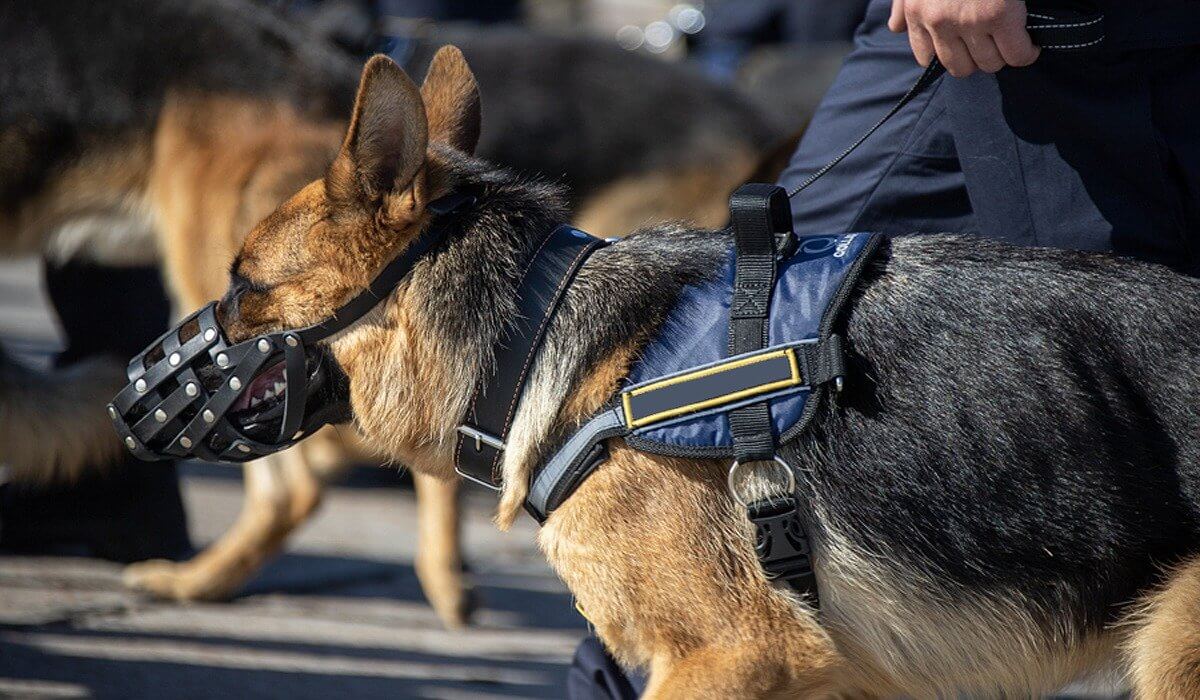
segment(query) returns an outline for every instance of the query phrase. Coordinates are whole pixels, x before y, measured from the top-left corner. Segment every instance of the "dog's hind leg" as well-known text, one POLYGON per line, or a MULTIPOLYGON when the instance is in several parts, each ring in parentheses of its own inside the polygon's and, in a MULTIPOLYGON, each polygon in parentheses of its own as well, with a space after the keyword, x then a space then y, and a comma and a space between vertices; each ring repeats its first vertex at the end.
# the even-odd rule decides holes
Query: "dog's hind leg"
POLYGON ((235 595, 269 558, 279 551, 292 532, 306 521, 320 503, 324 477, 321 470, 312 468, 315 460, 294 449, 249 463, 244 467, 246 492, 243 509, 236 523, 216 542, 190 561, 178 563, 154 560, 131 565, 125 571, 125 585, 160 597, 177 600, 224 600, 235 595))
POLYGON ((457 480, 444 481, 430 476, 414 472, 418 521, 418 543, 415 561, 415 570, 426 597, 446 626, 452 629, 460 628, 468 622, 473 609, 473 592, 464 581, 460 545, 459 484, 457 480))
POLYGON ((1180 700, 1200 698, 1200 557, 1196 557, 1175 570, 1165 585, 1149 596, 1144 606, 1134 617, 1134 629, 1125 650, 1135 697, 1141 700, 1180 700))

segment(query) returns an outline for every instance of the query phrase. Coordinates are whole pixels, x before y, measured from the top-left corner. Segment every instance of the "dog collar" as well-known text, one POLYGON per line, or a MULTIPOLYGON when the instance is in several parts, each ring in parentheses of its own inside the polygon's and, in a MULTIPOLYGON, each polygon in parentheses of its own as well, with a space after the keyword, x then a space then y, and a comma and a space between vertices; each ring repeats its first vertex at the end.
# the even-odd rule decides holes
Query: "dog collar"
POLYGON ((559 225, 544 238, 527 265, 517 288, 517 313, 495 346, 494 370, 482 378, 475 390, 465 423, 459 426, 455 454, 455 469, 463 477, 497 491, 502 485, 500 466, 507 439, 534 362, 555 312, 576 274, 592 252, 607 242, 567 225, 559 225))

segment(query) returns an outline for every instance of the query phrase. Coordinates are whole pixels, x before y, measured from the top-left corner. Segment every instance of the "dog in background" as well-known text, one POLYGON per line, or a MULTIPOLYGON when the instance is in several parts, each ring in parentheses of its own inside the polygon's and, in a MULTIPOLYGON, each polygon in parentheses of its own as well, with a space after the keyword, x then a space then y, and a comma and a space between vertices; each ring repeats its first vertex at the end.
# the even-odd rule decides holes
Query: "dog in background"
MULTIPOLYGON (((230 0, 162 0, 158 2, 59 0, 42 3, 7 3, 0 11, 0 254, 40 252, 63 259, 79 256, 118 264, 159 259, 176 308, 190 309, 223 293, 230 261, 246 232, 290 194, 325 171, 340 146, 360 66, 321 39, 259 7, 230 0)), ((562 179, 572 187, 571 209, 581 224, 616 235, 654 218, 684 218, 713 226, 723 221, 725 196, 752 173, 783 132, 730 91, 710 84, 688 70, 587 39, 478 31, 455 35, 479 66, 487 121, 479 152, 524 172, 562 179)), ((157 595, 180 600, 229 598, 318 506, 323 486, 349 463, 347 447, 327 432, 296 449, 247 465, 244 511, 228 533, 190 562, 144 561, 126 570, 129 584, 157 595)), ((35 379, 6 364, 0 374, 0 453, 21 477, 70 475, 115 453, 118 445, 99 408, 121 384, 119 367, 35 379)), ((459 556, 457 484, 416 475, 421 543, 416 566, 425 593, 447 625, 463 624, 469 607, 459 556)), ((439 39, 420 45, 412 61, 427 63, 439 39)))
MULTIPOLYGON (((840 326, 848 347, 848 388, 834 401, 823 401, 808 432, 779 453, 797 472, 821 595, 820 610, 767 580, 754 552, 753 529, 726 489, 727 463, 655 456, 610 439, 608 458, 544 524, 539 543, 609 648, 624 662, 651 669, 646 697, 1025 697, 1047 693, 1115 658, 1140 698, 1200 697, 1200 413, 1200 282, 1156 266, 1103 255, 1013 247, 973 237, 934 235, 892 239, 869 263, 840 326)), ((420 90, 393 62, 380 56, 366 65, 346 139, 333 166, 251 231, 233 266, 241 285, 231 286, 217 312, 231 342, 315 323, 360 292, 431 220, 425 204, 456 190, 475 192, 475 201, 383 304, 326 344, 329 355, 349 377, 348 401, 361 434, 385 454, 441 478, 453 478, 454 437, 514 304, 517 272, 569 210, 563 194, 472 157, 480 116, 478 90, 462 54, 449 47, 438 53, 420 90)), ((497 523, 504 527, 520 514, 533 467, 613 397, 645 341, 655 333, 685 285, 709 279, 729 256, 729 234, 669 225, 644 230, 594 253, 581 268, 553 318, 507 440, 497 523)), ((747 484, 746 500, 767 497, 774 488, 760 479, 747 484)))

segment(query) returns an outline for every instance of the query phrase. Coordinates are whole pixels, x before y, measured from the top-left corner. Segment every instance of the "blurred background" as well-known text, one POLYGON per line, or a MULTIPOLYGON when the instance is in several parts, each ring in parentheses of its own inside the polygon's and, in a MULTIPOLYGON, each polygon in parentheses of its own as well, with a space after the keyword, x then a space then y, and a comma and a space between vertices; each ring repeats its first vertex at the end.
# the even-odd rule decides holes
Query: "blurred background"
MULTIPOLYGON (((64 393, 89 412, 101 412, 108 388, 88 395, 71 382, 118 367, 167 328, 169 321, 220 292, 226 269, 196 255, 188 259, 212 282, 187 290, 178 265, 163 264, 164 240, 201 233, 164 225, 162 210, 135 216, 113 202, 143 196, 140 189, 104 193, 113 161, 84 178, 89 200, 66 211, 45 204, 61 178, 99 151, 135 149, 122 134, 161 133, 165 95, 180 85, 221 93, 262 90, 253 84, 307 72, 287 98, 307 120, 336 123, 347 115, 359 65, 371 53, 387 52, 419 80, 436 46, 460 44, 481 81, 485 129, 479 155, 569 186, 577 223, 598 235, 619 235, 653 220, 682 218, 721 226, 728 194, 744 180, 774 178, 838 67, 866 3, 856 1, 468 0, 125 0, 97 3, 15 1, 0 12, 0 64, 0 201, 0 335, 0 451, 0 697, 386 697, 477 698, 564 697, 568 663, 587 625, 536 550, 532 521, 500 534, 490 524, 493 494, 472 488, 460 495, 462 555, 467 571, 460 627, 452 610, 430 608, 415 570, 417 514, 411 479, 402 469, 343 453, 318 511, 293 523, 246 580, 232 575, 222 591, 167 591, 131 584, 123 566, 152 558, 186 563, 236 529, 244 498, 242 470, 233 466, 137 462, 112 449, 67 471, 57 442, 96 440, 41 399, 51 392, 64 393), (254 62, 256 54, 281 47, 279 65, 254 62), (206 66, 238 61, 236 79, 206 66)), ((262 206, 268 211, 297 184, 320 176, 320 165, 292 173, 262 206)), ((236 223, 232 241, 204 242, 228 258, 244 225, 236 223)), ((205 227, 224 225, 198 204, 194 215, 205 227)))

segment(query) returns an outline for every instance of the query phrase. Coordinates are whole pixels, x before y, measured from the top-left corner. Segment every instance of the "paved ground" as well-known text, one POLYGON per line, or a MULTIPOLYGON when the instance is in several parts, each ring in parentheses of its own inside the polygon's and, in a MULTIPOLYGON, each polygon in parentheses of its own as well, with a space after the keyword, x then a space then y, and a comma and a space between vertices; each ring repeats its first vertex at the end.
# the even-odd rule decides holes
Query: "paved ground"
MULTIPOLYGON (((261 697, 300 698, 357 697, 473 699, 520 697, 562 697, 566 664, 585 627, 565 590, 547 569, 533 544, 533 524, 526 523, 504 535, 488 523, 489 494, 471 494, 465 536, 482 606, 475 628, 462 632, 445 632, 421 597, 411 565, 415 516, 411 490, 362 486, 335 488, 318 517, 293 541, 287 554, 270 566, 242 597, 228 604, 172 605, 139 599, 121 590, 118 565, 93 560, 5 556, 0 559, 0 696, 129 698, 134 697, 261 697)), ((236 469, 195 467, 185 470, 184 485, 193 536, 199 544, 211 540, 234 520, 242 491, 236 469)))

